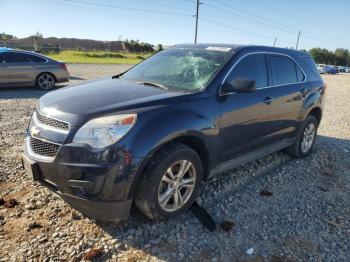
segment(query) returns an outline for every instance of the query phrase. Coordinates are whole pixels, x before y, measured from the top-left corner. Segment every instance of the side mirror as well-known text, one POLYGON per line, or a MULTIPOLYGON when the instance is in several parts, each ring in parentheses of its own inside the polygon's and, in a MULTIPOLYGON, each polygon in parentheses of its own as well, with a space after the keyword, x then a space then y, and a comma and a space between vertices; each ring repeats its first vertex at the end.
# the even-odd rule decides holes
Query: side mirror
POLYGON ((236 78, 229 83, 225 83, 222 87, 221 89, 221 93, 224 94, 235 92, 240 93, 248 93, 256 91, 256 81, 254 80, 249 79, 245 78, 238 78, 240 77, 236 78))

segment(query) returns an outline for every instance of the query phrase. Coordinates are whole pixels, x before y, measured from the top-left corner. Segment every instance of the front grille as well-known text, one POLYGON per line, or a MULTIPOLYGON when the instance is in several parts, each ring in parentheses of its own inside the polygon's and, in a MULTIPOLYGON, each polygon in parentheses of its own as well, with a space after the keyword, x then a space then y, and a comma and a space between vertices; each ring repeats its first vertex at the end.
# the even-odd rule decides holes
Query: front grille
POLYGON ((65 122, 48 117, 42 114, 37 111, 36 112, 36 117, 38 121, 45 125, 59 129, 65 130, 68 131, 69 129, 69 124, 65 122))
POLYGON ((29 138, 30 146, 30 147, 33 153, 35 153, 35 154, 47 157, 55 157, 60 147, 60 145, 45 141, 32 137, 29 138))

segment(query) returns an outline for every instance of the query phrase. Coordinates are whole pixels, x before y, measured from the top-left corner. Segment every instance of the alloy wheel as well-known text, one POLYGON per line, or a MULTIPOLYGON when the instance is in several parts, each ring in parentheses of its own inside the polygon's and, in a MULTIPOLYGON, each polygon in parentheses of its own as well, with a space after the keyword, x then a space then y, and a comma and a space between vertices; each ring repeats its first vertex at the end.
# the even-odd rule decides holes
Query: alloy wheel
POLYGON ((47 90, 53 88, 55 84, 55 80, 53 76, 51 74, 47 74, 45 73, 41 75, 40 75, 38 79, 38 84, 41 89, 43 89, 47 90))
POLYGON ((169 212, 173 212, 178 210, 183 207, 193 194, 195 186, 196 180, 196 172, 194 164, 190 161, 186 160, 181 160, 172 164, 166 171, 162 178, 158 191, 158 200, 159 204, 164 211, 169 212))
POLYGON ((304 131, 303 138, 301 144, 301 149, 303 153, 307 153, 311 148, 313 144, 315 138, 316 132, 316 128, 314 124, 315 123, 309 123, 306 127, 304 131))

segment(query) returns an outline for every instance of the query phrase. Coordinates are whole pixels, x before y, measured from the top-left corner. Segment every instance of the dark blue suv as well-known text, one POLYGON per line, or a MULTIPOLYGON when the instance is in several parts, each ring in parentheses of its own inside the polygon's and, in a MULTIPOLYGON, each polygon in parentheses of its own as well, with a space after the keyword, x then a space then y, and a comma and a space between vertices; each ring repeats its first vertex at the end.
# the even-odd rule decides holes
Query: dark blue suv
POLYGON ((73 207, 85 214, 99 220, 126 219, 133 203, 147 216, 153 219, 165 219, 181 214, 189 208, 197 195, 201 182, 211 176, 278 150, 284 149, 295 158, 308 155, 313 147, 322 114, 326 86, 322 80, 312 58, 306 53, 293 50, 259 46, 247 46, 212 44, 180 45, 169 48, 153 56, 120 75, 50 92, 40 99, 27 132, 23 166, 31 176, 56 192, 73 207))

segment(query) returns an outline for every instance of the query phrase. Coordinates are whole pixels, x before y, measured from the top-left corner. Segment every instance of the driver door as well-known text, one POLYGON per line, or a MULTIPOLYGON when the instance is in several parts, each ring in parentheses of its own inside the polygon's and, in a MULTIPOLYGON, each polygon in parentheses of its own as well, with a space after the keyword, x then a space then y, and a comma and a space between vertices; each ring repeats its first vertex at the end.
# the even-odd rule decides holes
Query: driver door
POLYGON ((237 78, 246 78, 251 80, 255 80, 257 90, 251 93, 240 93, 220 94, 219 99, 221 104, 220 137, 221 147, 223 150, 222 161, 226 161, 246 154, 261 148, 269 144, 270 140, 271 127, 272 123, 271 121, 270 106, 272 99, 268 85, 269 81, 267 65, 267 60, 265 54, 256 54, 252 53, 241 57, 226 78, 223 83, 230 82, 237 78))

